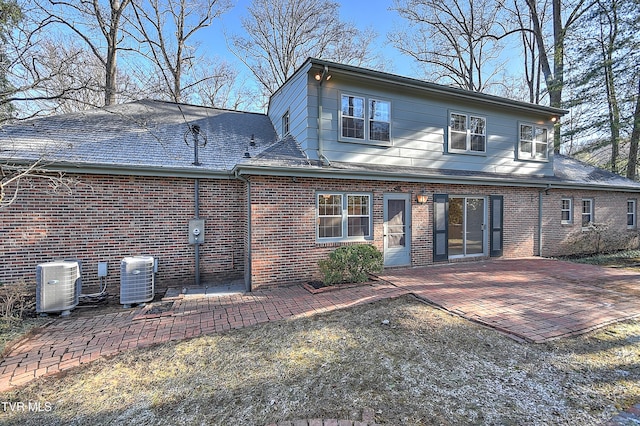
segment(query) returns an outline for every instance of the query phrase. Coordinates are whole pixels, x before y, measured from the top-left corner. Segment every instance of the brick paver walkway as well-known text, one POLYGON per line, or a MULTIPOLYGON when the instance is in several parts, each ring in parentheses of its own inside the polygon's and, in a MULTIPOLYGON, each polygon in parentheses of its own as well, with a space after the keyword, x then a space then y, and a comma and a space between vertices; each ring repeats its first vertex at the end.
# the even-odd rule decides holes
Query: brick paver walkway
POLYGON ((259 290, 252 293, 214 297, 180 297, 145 307, 86 317, 53 318, 48 325, 13 345, 0 363, 0 392, 19 387, 39 377, 58 373, 105 356, 113 355, 126 350, 249 326, 266 322, 311 315, 411 294, 472 320, 494 327, 517 338, 532 342, 538 342, 581 333, 615 322, 640 316, 640 273, 626 270, 604 268, 538 258, 511 260, 507 259, 419 268, 387 270, 377 283, 311 295, 302 285, 259 290))
POLYGON ((403 290, 387 283, 382 282, 372 285, 360 286, 312 295, 301 286, 282 287, 242 294, 214 297, 186 297, 163 303, 171 304, 168 310, 163 312, 154 303, 143 308, 125 310, 121 312, 84 317, 52 318, 51 322, 40 330, 13 345, 0 364, 0 392, 24 385, 38 377, 55 374, 94 360, 100 357, 114 355, 122 351, 244 327, 266 322, 311 315, 399 296, 407 293, 403 290))

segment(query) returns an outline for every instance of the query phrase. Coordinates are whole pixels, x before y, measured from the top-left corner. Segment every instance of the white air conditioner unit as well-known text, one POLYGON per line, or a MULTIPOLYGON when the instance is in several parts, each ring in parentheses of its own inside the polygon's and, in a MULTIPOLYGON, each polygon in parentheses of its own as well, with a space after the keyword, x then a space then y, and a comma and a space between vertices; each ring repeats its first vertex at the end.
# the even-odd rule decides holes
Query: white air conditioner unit
POLYGON ((125 257, 121 263, 121 274, 120 303, 128 307, 132 304, 138 304, 147 302, 152 300, 154 296, 154 258, 150 256, 138 256, 136 257, 125 257))
POLYGON ((78 261, 57 261, 37 265, 36 272, 36 312, 43 313, 60 312, 62 316, 69 315, 71 309, 75 308, 78 304, 81 291, 80 266, 78 261))

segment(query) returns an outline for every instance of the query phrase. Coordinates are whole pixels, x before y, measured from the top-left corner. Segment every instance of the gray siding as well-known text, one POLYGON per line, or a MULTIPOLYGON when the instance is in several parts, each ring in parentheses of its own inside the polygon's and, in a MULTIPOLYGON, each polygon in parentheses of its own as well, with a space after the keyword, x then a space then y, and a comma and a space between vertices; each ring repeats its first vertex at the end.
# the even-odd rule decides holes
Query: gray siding
MULTIPOLYGON (((464 102, 445 96, 438 97, 396 86, 379 84, 373 85, 335 75, 330 81, 324 83, 322 96, 323 106, 322 138, 325 156, 330 160, 335 161, 451 169, 503 173, 553 175, 552 159, 552 142, 550 138, 549 161, 523 161, 516 158, 519 124, 523 121, 547 125, 551 129, 550 116, 528 114, 471 101, 464 102), (391 100, 391 133, 392 145, 384 147, 339 141, 339 101, 341 93, 391 100), (462 154, 446 152, 449 111, 474 114, 486 118, 487 149, 485 154, 462 154)), ((309 97, 310 104, 317 102, 317 97, 309 97)), ((317 110, 312 104, 311 110, 317 110)))
MULTIPOLYGON (((315 88, 309 84, 309 78, 308 71, 311 66, 307 66, 292 76, 270 99, 269 108, 267 113, 273 124, 279 138, 283 138, 282 117, 288 109, 290 120, 290 135, 295 138, 305 152, 309 151, 309 132, 311 128, 315 134, 317 126, 317 112, 311 112, 312 104, 308 99, 309 91, 315 92, 315 88)), ((317 102, 313 102, 316 106, 312 107, 317 109, 317 102)))
POLYGON ((517 156, 519 123, 526 122, 547 126, 552 132, 551 115, 544 112, 538 113, 471 100, 461 100, 452 95, 431 93, 427 91, 378 81, 374 83, 367 80, 334 72, 331 79, 319 86, 308 66, 297 72, 271 99, 268 113, 279 136, 282 136, 281 116, 288 110, 290 114, 290 133, 299 143, 310 159, 318 159, 318 101, 322 102, 321 143, 325 157, 331 161, 378 164, 411 167, 443 168, 456 170, 552 176, 553 171, 552 133, 549 138, 548 161, 519 160, 517 156), (342 93, 371 98, 389 100, 391 104, 391 143, 388 147, 341 141, 339 122, 340 97, 342 93), (486 119, 486 153, 447 153, 448 127, 449 115, 451 111, 481 116, 486 119))

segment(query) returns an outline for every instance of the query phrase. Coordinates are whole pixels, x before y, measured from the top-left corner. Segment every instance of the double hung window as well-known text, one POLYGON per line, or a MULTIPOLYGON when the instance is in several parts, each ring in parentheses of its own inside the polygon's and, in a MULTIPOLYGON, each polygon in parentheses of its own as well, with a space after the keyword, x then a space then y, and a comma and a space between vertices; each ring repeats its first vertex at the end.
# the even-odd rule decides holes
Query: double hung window
POLYGON ((631 200, 627 200, 627 228, 630 229, 634 229, 637 227, 636 206, 636 200, 634 199, 629 199, 631 200))
POLYGON ((283 137, 289 134, 290 130, 290 118, 289 111, 285 111, 287 112, 282 116, 282 124, 281 122, 282 128, 282 135, 283 137))
POLYGON ((582 199, 582 227, 585 228, 589 226, 589 224, 594 222, 594 218, 593 199, 582 199))
POLYGON ((518 150, 518 158, 524 160, 546 160, 548 157, 548 138, 549 132, 547 128, 538 126, 531 124, 524 123, 520 124, 518 150))
POLYGON ((463 113, 451 112, 449 124, 449 152, 470 153, 482 153, 486 152, 486 119, 482 117, 463 113))
POLYGON ((573 221, 573 213, 572 198, 562 198, 561 201, 561 224, 571 224, 573 221))
POLYGON ((371 238, 372 223, 371 206, 371 196, 367 194, 323 193, 318 193, 317 198, 317 235, 319 240, 363 239, 367 239, 371 238))
POLYGON ((346 141, 388 145, 391 141, 391 104, 389 101, 370 98, 370 99, 360 96, 341 94, 340 124, 341 140, 346 141))

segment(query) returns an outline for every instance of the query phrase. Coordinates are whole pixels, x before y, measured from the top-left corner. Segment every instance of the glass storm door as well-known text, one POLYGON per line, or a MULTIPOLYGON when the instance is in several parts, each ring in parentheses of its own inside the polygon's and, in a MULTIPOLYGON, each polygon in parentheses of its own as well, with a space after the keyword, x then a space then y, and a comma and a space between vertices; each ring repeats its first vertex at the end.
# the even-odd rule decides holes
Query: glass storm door
POLYGON ((411 240, 410 231, 410 195, 406 194, 386 194, 384 197, 384 266, 402 266, 411 264, 411 249, 410 244, 411 240))
POLYGON ((485 222, 486 220, 486 203, 484 198, 464 197, 449 197, 448 222, 448 255, 452 257, 480 255, 483 255, 485 250, 486 230, 485 222))

